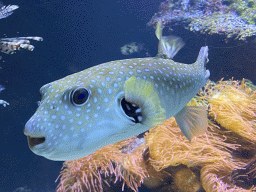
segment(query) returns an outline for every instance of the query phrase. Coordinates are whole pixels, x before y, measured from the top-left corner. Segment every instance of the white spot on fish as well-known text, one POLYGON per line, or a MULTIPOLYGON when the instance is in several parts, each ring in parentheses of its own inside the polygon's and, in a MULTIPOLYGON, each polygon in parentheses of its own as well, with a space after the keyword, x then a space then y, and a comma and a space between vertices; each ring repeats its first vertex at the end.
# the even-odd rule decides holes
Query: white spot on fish
POLYGON ((108 94, 111 95, 113 92, 112 88, 109 88, 108 90, 108 94))
POLYGON ((71 118, 70 120, 69 118, 69 123, 71 123, 71 125, 74 121, 75 120, 71 118))
POLYGON ((107 108, 103 111, 105 112, 109 112, 110 110, 110 108, 107 108))
POLYGON ((73 112, 70 110, 67 111, 69 115, 72 115, 73 112))
POLYGON ((102 93, 102 89, 98 88, 98 93, 101 94, 102 93))
POLYGON ((110 81, 110 77, 108 75, 105 79, 107 79, 105 80, 109 82, 110 81))
POLYGON ((81 111, 82 109, 78 107, 76 109, 77 111, 81 111))
POLYGON ((114 82, 114 87, 117 88, 118 87, 118 83, 114 82))
POLYGON ((104 98, 104 102, 106 103, 109 102, 109 98, 105 97, 107 98, 104 98))
POLYGON ((83 128, 80 129, 81 132, 85 132, 85 129, 83 128))

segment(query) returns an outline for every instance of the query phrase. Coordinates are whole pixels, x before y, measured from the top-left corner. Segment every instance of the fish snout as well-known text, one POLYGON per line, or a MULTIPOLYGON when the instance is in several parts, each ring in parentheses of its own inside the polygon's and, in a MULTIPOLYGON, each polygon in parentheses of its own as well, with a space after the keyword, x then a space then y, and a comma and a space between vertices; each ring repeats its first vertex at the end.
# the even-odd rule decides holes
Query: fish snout
POLYGON ((42 146, 43 143, 45 143, 46 138, 44 134, 41 131, 38 125, 37 127, 36 125, 37 124, 32 121, 30 119, 26 124, 24 129, 24 133, 27 137, 29 146, 31 150, 32 150, 38 147, 42 146))

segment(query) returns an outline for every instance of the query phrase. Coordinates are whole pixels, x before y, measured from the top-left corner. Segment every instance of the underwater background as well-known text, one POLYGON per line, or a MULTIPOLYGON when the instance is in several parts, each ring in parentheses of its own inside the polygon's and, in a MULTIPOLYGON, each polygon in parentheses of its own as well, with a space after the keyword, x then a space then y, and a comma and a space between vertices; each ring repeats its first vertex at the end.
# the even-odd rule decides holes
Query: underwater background
MULTIPOLYGON (((0 38, 13 37, 39 36, 44 38, 43 42, 34 42, 35 48, 33 52, 22 50, 12 55, 1 53, 0 68, 0 83, 5 89, 0 94, 0 98, 10 103, 7 107, 0 106, 0 141, 1 145, 0 172, 1 179, 0 192, 28 191, 45 192, 55 191, 58 183, 54 183, 61 170, 63 162, 51 161, 32 153, 29 149, 26 136, 22 132, 27 121, 34 113, 37 108, 37 103, 40 99, 39 88, 43 85, 71 74, 101 63, 116 60, 138 57, 156 56, 158 40, 155 36, 155 29, 147 24, 159 9, 162 0, 113 0, 107 1, 101 0, 97 1, 73 0, 28 0, 24 1, 18 0, 15 1, 1 1, 5 5, 13 4, 20 7, 10 16, 0 20, 0 38), (125 56, 120 50, 124 45, 135 42, 144 46, 138 52, 125 56)), ((255 36, 248 37, 246 40, 228 39, 225 34, 203 34, 184 29, 183 25, 176 25, 165 31, 166 35, 170 34, 182 37, 186 44, 175 57, 174 61, 185 63, 195 63, 200 47, 209 45, 209 62, 207 66, 211 73, 210 80, 217 81, 223 78, 227 80, 233 77, 239 81, 243 78, 251 80, 254 85, 256 81, 256 43, 255 36)), ((145 187, 141 186, 138 191, 150 191, 145 187)))

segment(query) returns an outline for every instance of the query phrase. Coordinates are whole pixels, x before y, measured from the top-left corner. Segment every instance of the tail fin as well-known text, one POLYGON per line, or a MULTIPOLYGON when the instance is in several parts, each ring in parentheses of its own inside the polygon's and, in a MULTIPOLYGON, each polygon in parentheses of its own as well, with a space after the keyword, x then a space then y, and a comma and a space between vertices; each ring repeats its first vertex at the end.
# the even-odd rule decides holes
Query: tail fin
MULTIPOLYGON (((205 68, 207 63, 208 63, 209 59, 208 58, 208 46, 204 46, 206 47, 201 47, 198 57, 195 63, 195 65, 196 65, 201 68, 205 68)), ((210 75, 210 74, 209 70, 206 70, 205 73, 205 78, 208 79, 210 75)))
POLYGON ((206 67, 206 65, 208 62, 209 61, 208 56, 208 46, 204 46, 206 47, 201 47, 198 57, 196 61, 196 64, 202 67, 206 67))

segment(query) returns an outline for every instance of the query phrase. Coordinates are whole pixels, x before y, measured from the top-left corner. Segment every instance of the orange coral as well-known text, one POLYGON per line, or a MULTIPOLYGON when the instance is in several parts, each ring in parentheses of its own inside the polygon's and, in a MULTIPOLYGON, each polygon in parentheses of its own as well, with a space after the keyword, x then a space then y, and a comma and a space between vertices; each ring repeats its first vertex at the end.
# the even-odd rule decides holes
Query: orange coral
POLYGON ((64 162, 65 169, 61 172, 60 182, 57 191, 60 192, 88 191, 99 192, 104 190, 108 185, 112 185, 118 181, 123 181, 123 189, 125 184, 134 191, 138 191, 138 188, 144 180, 146 186, 150 188, 155 188, 163 185, 172 178, 173 183, 170 188, 176 191, 191 191, 195 192, 202 188, 206 191, 247 191, 256 190, 252 182, 247 186, 243 185, 242 180, 248 181, 254 179, 256 175, 256 163, 255 159, 256 155, 256 88, 246 81, 238 81, 231 80, 227 81, 221 81, 216 84, 209 81, 207 84, 188 105, 203 105, 208 104, 209 108, 209 126, 206 133, 194 138, 189 142, 182 133, 176 123, 174 118, 167 119, 163 124, 150 129, 143 139, 139 139, 135 137, 129 139, 115 144, 106 146, 93 154, 78 160, 64 162))

